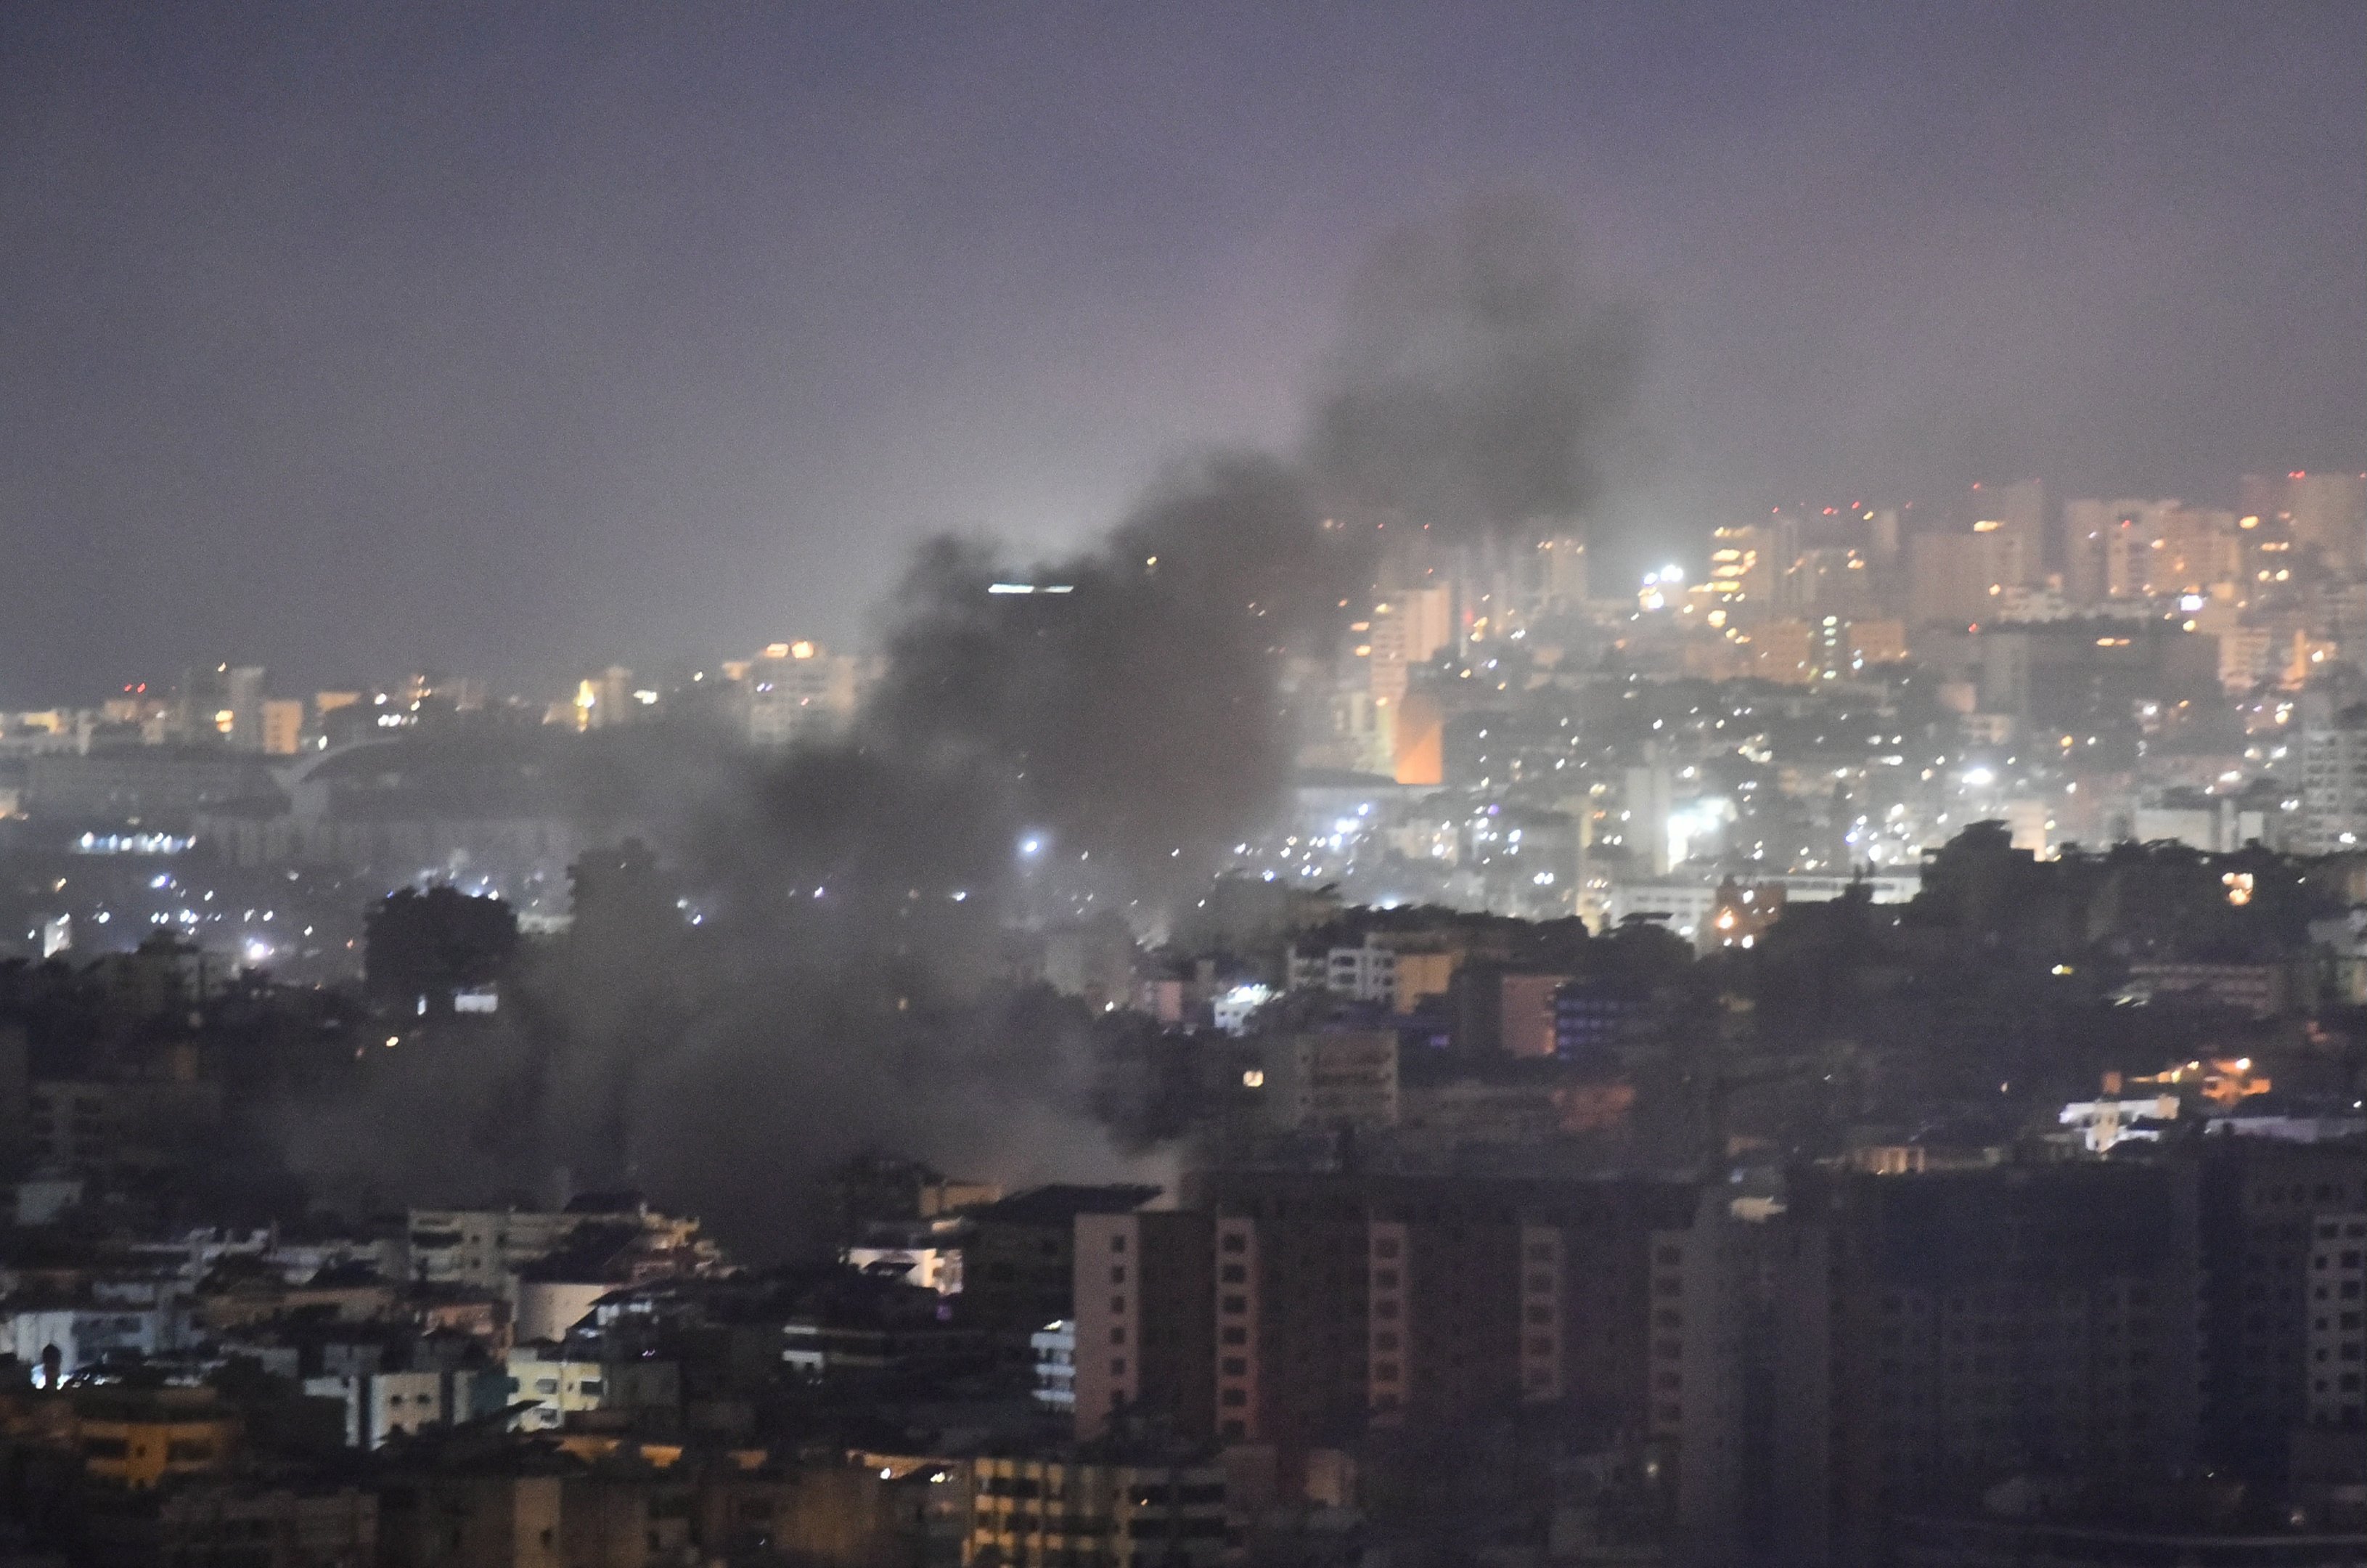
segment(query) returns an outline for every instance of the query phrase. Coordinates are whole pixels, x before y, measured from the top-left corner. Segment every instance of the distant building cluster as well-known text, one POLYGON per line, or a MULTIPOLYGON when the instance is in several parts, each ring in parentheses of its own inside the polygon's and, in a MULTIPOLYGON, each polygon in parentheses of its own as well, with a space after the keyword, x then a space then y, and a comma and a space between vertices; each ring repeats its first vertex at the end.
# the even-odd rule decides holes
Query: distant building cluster
MULTIPOLYGON (((1605 592, 1578 538, 1550 538, 1531 551, 1432 546, 1420 529, 1390 550, 1382 582, 1331 662, 1303 662, 1292 684, 1304 733, 1302 789, 1291 821, 1240 850, 1239 869, 1347 891, 1363 903, 1441 902, 1537 916, 1573 912, 1598 923, 1651 904, 1698 906, 1722 879, 1844 878, 1854 867, 1910 880, 1921 855, 1975 820, 2001 819, 2031 851, 2171 839, 2215 853, 2250 843, 2319 854, 2359 842, 2367 798, 2367 478, 2297 472, 2243 479, 2234 507, 2129 499, 2054 501, 2038 481, 1975 489, 1940 506, 1863 503, 1777 511, 1762 521, 1720 527, 1628 592, 1605 592)), ((1683 917, 1678 926, 1696 942, 1727 939, 1683 917)))
MULTIPOLYGON (((843 965, 820 878, 787 888, 821 955, 746 949, 751 891, 697 886, 614 778, 844 733, 871 672, 807 640, 661 681, 609 667, 546 702, 438 676, 295 700, 228 664, 85 711, 9 715, 0 730, 0 1554, 40 1563, 535 1568, 721 1563, 829 1568, 1307 1568, 1469 1561, 1514 1567, 2352 1562, 2367 1525, 2367 505, 2344 475, 2247 480, 2234 509, 1981 490, 1942 513, 1867 505, 1774 514, 1609 595, 1574 536, 1519 549, 1392 544, 1330 656, 1294 658, 1280 689, 1301 746, 1284 815, 1157 915, 1070 893, 1032 829, 1012 849, 1013 905, 893 885, 888 960, 843 965), (814 1082, 878 1081, 845 1125, 793 1099, 809 1030, 828 1040, 814 1082), (721 1105, 685 1065, 769 1006, 721 1105)), ((1070 614, 1087 588, 1002 583, 1031 616, 1070 614)))
MULTIPOLYGON (((1012 972, 980 983, 1100 1040, 1096 1079, 1155 1085, 1161 1179, 1003 1186, 880 1150, 808 1172, 747 1150, 745 1176, 793 1195, 800 1240, 762 1266, 727 1251, 703 1223, 630 1191, 514 1193, 386 1210, 319 1191, 274 1205, 270 1116, 414 1061, 449 1089, 404 1138, 498 1140, 457 1085, 528 1035, 515 1007, 458 1005, 601 957, 591 926, 679 912, 646 851, 592 853, 575 868, 585 923, 521 937, 500 903, 441 889, 379 903, 361 987, 284 983, 174 937, 89 961, 0 968, 0 1513, 30 1546, 74 1562, 527 1563, 720 1560, 891 1568, 1267 1563, 1479 1540, 1539 1564, 2122 1562, 2121 1548, 2335 1563, 2367 1526, 2367 851, 2314 858, 2160 844, 2039 858, 1988 823, 1927 858, 1912 890, 1722 881, 1698 919, 1755 944, 1688 941, 1655 911, 1608 926, 1414 904, 1373 908, 1261 875, 1229 878, 1155 947, 1110 916, 1010 933, 1012 972)), ((1058 1140, 1025 1152, 1038 1169, 1082 1157, 1058 1140)), ((1009 1112, 989 1100, 967 1111, 976 1135, 1009 1112)))
POLYGON ((481 681, 418 673, 383 687, 276 697, 266 669, 222 664, 153 687, 136 683, 96 708, 0 715, 0 856, 24 871, 0 893, 0 946, 40 956, 128 949, 160 931, 196 941, 234 965, 322 980, 351 972, 360 955, 357 913, 377 892, 439 883, 506 898, 532 926, 565 922, 569 869, 587 849, 646 831, 630 804, 602 799, 583 782, 583 744, 631 744, 641 727, 666 719, 677 742, 776 748, 840 733, 852 718, 865 675, 860 660, 796 639, 656 687, 617 666, 584 680, 567 701, 491 700, 481 681))

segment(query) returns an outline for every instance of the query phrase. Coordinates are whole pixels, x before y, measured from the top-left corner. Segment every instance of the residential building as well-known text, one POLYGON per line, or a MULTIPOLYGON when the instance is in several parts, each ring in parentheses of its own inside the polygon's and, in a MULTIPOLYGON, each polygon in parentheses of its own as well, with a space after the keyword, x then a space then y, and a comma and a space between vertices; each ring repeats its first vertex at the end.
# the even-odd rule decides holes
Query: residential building
POLYGON ((657 1214, 633 1194, 593 1194, 575 1199, 561 1210, 411 1210, 408 1230, 408 1273, 414 1282, 508 1291, 521 1270, 559 1252, 584 1227, 626 1228, 637 1233, 633 1244, 645 1256, 644 1277, 652 1272, 698 1272, 712 1267, 719 1254, 700 1234, 697 1220, 657 1214))
POLYGON ((1274 1127, 1302 1131, 1395 1126, 1399 1119, 1399 1035, 1393 1030, 1335 1029, 1305 1032, 1266 1040, 1260 1085, 1264 1117, 1274 1127))
POLYGON ((337 1373, 305 1380, 303 1386, 306 1395, 337 1401, 344 1410, 346 1446, 374 1449, 383 1446, 391 1437, 447 1424, 457 1417, 447 1401, 451 1374, 434 1370, 337 1373))
POLYGON ((1074 1420, 1077 1401, 1075 1391, 1078 1335, 1075 1320, 1057 1320, 1030 1335, 1030 1349, 1034 1358, 1036 1383, 1031 1394, 1036 1403, 1048 1412, 1074 1420))
POLYGON ((2367 1374, 2367 1210, 2320 1215, 2314 1221, 2308 1278, 2307 1419, 2312 1427, 2354 1431, 2367 1429, 2367 1392, 2361 1390, 2367 1374))
POLYGON ((1771 1254, 1774 1382, 1768 1443, 1774 1558, 1849 1567, 1885 1562, 1892 1517, 1908 1512, 1978 1512, 1986 1489, 2032 1467, 2053 1476, 2102 1478, 2191 1467, 2201 1450, 2203 1356, 2195 1175, 2190 1166, 2099 1163, 1920 1175, 1802 1174, 1771 1254))
POLYGON ((1208 1568, 1229 1554, 1226 1471, 1213 1456, 1158 1456, 1090 1448, 1057 1457, 980 1458, 969 1463, 974 1520, 961 1557, 964 1565, 992 1562, 1012 1568, 1145 1568, 1153 1563, 1182 1568, 1208 1568))
POLYGON ((1080 1213, 1076 1219, 1073 1340, 1073 1404, 1079 1438, 1099 1437, 1116 1422, 1143 1418, 1167 1423, 1177 1432, 1206 1436, 1211 1429, 1216 1382, 1214 1320, 1210 1309, 1217 1279, 1236 1272, 1240 1265, 1217 1261, 1212 1223, 1204 1212, 1138 1211, 1123 1213, 1080 1213))
POLYGON ((1683 1223, 1694 1202, 1689 1185, 1637 1180, 1577 1180, 1208 1172, 1196 1178, 1195 1206, 1210 1216, 1215 1238, 1216 1435, 1224 1441, 1274 1444, 1294 1452, 1340 1440, 1372 1423, 1447 1425, 1527 1403, 1557 1406, 1588 1431, 1643 1433, 1648 1418, 1648 1317, 1651 1231, 1683 1223))
POLYGON ((2367 702, 2349 702, 2332 687, 2314 687, 2304 692, 2299 707, 2302 767, 2302 853, 2332 854, 2367 841, 2367 702))
POLYGON ((725 665, 725 676, 738 687, 748 740, 760 746, 773 746, 834 734, 853 718, 858 697, 858 669, 853 656, 832 653, 817 642, 802 639, 767 645, 754 659, 725 665))
POLYGON ((975 1229, 966 1247, 963 1275, 966 1318, 991 1331, 1016 1337, 1032 1334, 1047 1323, 1076 1316, 1072 1299, 1076 1220, 1082 1214, 1128 1214, 1160 1195, 1158 1187, 1135 1185, 1099 1187, 1056 1184, 1025 1191, 968 1211, 975 1229))
POLYGON ((90 1477, 136 1490, 221 1471, 228 1461, 238 1434, 236 1417, 211 1388, 165 1388, 148 1390, 105 1387, 74 1390, 72 1400, 74 1438, 90 1477))
MULTIPOLYGON (((2203 1324, 2208 1348, 2203 1412, 2204 1457, 2210 1463, 2257 1482, 2274 1483, 2284 1473, 2293 1431, 2308 1424, 2316 1407, 2315 1351, 2343 1333, 2340 1256, 2348 1249, 2339 1229, 2367 1207, 2367 1162, 2355 1132, 2346 1141, 2312 1145, 2259 1137, 2221 1136, 2205 1139, 2202 1179, 2203 1324), (2316 1287, 2322 1280, 2329 1286, 2327 1328, 2318 1329, 2316 1287), (2331 1256, 2323 1276, 2315 1265, 2330 1242, 2331 1256), (2320 1236, 2319 1226, 2331 1222, 2339 1228, 2334 1238, 2320 1236)), ((2339 1359, 2329 1356, 2333 1386, 2324 1392, 2340 1410, 2339 1359)))

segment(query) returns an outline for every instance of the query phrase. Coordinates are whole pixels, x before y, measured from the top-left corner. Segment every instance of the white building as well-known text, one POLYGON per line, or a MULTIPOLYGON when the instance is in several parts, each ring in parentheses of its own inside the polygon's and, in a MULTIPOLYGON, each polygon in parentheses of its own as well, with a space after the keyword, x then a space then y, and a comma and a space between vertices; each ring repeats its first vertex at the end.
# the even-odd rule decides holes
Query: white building
POLYGON ((2130 835, 2138 843, 2174 841, 2211 853, 2229 853, 2252 841, 2271 843, 2278 822, 2269 812, 2241 809, 2232 798, 2217 797, 2206 807, 2140 806, 2134 813, 2130 835))
POLYGON ((1276 994, 1270 986, 1255 983, 1242 983, 1212 998, 1211 1012, 1213 1026, 1221 1032, 1237 1037, 1244 1034, 1258 1011, 1276 994))
POLYGON ((842 1261, 867 1274, 889 1276, 950 1298, 963 1290, 963 1244, 974 1228, 963 1218, 945 1217, 907 1226, 877 1226, 867 1232, 862 1243, 841 1249, 842 1261))
POLYGON ((344 1407, 345 1446, 376 1449, 393 1437, 447 1424, 453 1418, 447 1403, 447 1373, 428 1370, 340 1374, 305 1379, 303 1388, 307 1396, 337 1400, 344 1407))
POLYGON ((94 1367, 109 1355, 136 1355, 146 1358, 184 1347, 187 1336, 185 1311, 169 1300, 160 1303, 103 1302, 51 1307, 0 1308, 0 1355, 12 1356, 40 1377, 46 1352, 53 1346, 59 1354, 59 1376, 69 1379, 94 1367))
POLYGON ((1030 1344, 1034 1358, 1036 1382, 1032 1396, 1036 1403, 1061 1415, 1073 1415, 1076 1403, 1075 1384, 1077 1334, 1075 1320, 1057 1320, 1031 1335, 1030 1344))
POLYGON ((775 746, 832 733, 852 719, 858 698, 857 666, 852 656, 832 654, 810 639, 769 644, 753 660, 725 665, 725 674, 740 687, 748 738, 757 745, 775 746))
POLYGON ((2339 706, 2331 692, 2311 689, 2302 698, 2302 841, 2298 848, 2305 854, 2331 854, 2367 841, 2367 704, 2339 706))
POLYGON ((699 1272, 716 1257, 712 1244, 699 1236, 697 1220, 662 1215, 640 1206, 617 1210, 411 1210, 407 1235, 407 1275, 412 1281, 509 1292, 520 1270, 554 1254, 585 1225, 637 1225, 646 1250, 681 1252, 684 1273, 699 1272))
MULTIPOLYGON (((1604 892, 1603 903, 1604 927, 1614 927, 1630 915, 1661 918, 1675 935, 1706 947, 1705 934, 1714 935, 1711 923, 1716 912, 1718 880, 1670 878, 1614 881, 1604 892)), ((1839 897, 1862 880, 1874 904, 1894 904, 1910 903, 1921 887, 1919 869, 1887 869, 1864 875, 1795 873, 1751 877, 1751 888, 1782 888, 1785 903, 1824 902, 1839 897)))
POLYGON ((619 1288, 618 1282, 607 1280, 527 1279, 516 1285, 515 1336, 520 1342, 557 1341, 591 1314, 598 1300, 619 1288))
POLYGON ((606 1390, 604 1366, 596 1360, 572 1358, 549 1346, 522 1345, 512 1349, 506 1359, 506 1370, 511 1385, 510 1403, 527 1407, 513 1411, 512 1428, 527 1431, 558 1430, 566 1415, 602 1409, 606 1390))
POLYGON ((2141 1122, 2164 1122, 2177 1119, 2180 1104, 2174 1096, 2165 1095, 2140 1098, 2112 1098, 2067 1103, 2058 1115, 2058 1124, 2079 1132, 2084 1149, 2092 1153, 2104 1154, 2124 1141, 2158 1142, 2163 1134, 2159 1129, 2137 1126, 2141 1122))
POLYGON ((1395 999, 1397 952, 1376 944, 1368 937, 1362 945, 1303 951, 1294 945, 1289 955, 1291 989, 1297 990, 1321 990, 1360 1001, 1387 1003, 1395 999))

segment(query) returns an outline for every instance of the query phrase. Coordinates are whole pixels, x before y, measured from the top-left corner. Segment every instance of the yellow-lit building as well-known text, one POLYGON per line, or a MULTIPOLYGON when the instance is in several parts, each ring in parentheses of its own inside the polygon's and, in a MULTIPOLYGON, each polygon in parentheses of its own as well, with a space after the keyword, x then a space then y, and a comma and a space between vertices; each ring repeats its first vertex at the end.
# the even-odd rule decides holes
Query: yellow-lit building
POLYGON ((1444 716, 1436 700, 1423 692, 1410 692, 1397 707, 1392 733, 1395 779, 1406 785, 1437 785, 1443 781, 1444 744, 1444 716))
POLYGON ((1442 586, 1404 590, 1376 605, 1366 629, 1369 691, 1376 699, 1395 705, 1407 694, 1410 667, 1428 662, 1453 640, 1450 592, 1442 586))
POLYGON ((1787 619, 1763 624, 1752 634, 1753 673, 1758 678, 1784 684, 1807 684, 1814 679, 1816 643, 1813 630, 1804 621, 1787 619))
POLYGON ((74 1440, 88 1473, 96 1479, 137 1489, 153 1487, 168 1477, 215 1472, 222 1468, 237 1437, 236 1423, 210 1388, 141 1390, 94 1389, 74 1393, 74 1440))
POLYGON ((1422 998, 1447 994, 1461 955, 1448 951, 1427 952, 1399 950, 1394 966, 1392 1005, 1395 1012, 1402 1016, 1412 1013, 1422 998))
POLYGON ((267 756, 294 756, 300 747, 305 718, 304 705, 300 700, 274 699, 264 702, 262 713, 263 750, 267 756))
POLYGON ((1757 526, 1718 528, 1712 535, 1708 587, 1720 605, 1730 609, 1748 608, 1765 614, 1772 608, 1775 575, 1780 564, 1774 560, 1775 538, 1772 529, 1757 526))
POLYGON ((1848 623, 1848 642, 1852 667, 1901 662, 1907 658, 1908 653, 1904 621, 1897 619, 1853 619, 1848 623))
POLYGON ((1001 1563, 1021 1568, 1048 1568, 1050 1564, 1094 1562, 1122 1568, 1154 1562, 1183 1568, 1206 1568, 1229 1554, 1226 1471, 1212 1460, 1181 1463, 1097 1461, 1082 1456, 1060 1460, 981 1458, 969 1461, 974 1524, 961 1549, 963 1564, 1001 1563))

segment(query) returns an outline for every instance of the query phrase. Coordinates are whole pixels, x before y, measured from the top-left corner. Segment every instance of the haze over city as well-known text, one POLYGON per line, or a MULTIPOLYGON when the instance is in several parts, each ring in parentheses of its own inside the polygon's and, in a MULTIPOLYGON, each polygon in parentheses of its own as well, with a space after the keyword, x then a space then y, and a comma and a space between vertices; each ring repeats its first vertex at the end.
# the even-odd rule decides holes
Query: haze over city
POLYGON ((1591 266, 1642 314, 1648 350, 1636 428, 1595 524, 1613 538, 1693 549, 1710 526, 1807 500, 1913 499, 2039 472, 2066 494, 2163 493, 2225 505, 2230 473, 2356 465, 2361 334, 2358 12, 2349 6, 1837 8, 1383 7, 1316 15, 1047 6, 992 13, 568 8, 473 15, 25 6, 0 20, 9 85, 0 135, 10 369, 0 508, 19 554, 5 617, 8 701, 76 700, 210 656, 253 660, 335 686, 430 654, 521 687, 605 662, 697 664, 792 626, 850 643, 913 540, 949 528, 1059 546, 1097 534, 1166 460, 1206 444, 1292 445, 1350 279, 1393 228, 1503 186, 1534 189, 1569 212, 1591 266))
POLYGON ((2167 1562, 2357 1568, 2367 1544, 2367 10, 2353 5, 1524 6, 6 8, 0 22, 0 1568, 2139 1568, 2167 1562))

